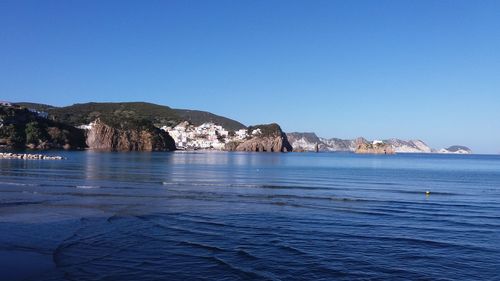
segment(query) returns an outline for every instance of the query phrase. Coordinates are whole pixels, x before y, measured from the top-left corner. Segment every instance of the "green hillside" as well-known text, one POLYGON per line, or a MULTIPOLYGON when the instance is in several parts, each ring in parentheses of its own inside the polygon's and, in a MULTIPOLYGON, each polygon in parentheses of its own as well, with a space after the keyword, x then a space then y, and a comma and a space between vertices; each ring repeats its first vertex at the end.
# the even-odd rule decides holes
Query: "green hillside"
POLYGON ((64 149, 80 149, 85 147, 85 139, 83 130, 78 129, 66 124, 39 117, 34 113, 24 108, 0 106, 0 149, 22 149, 26 148, 37 149, 66 148, 64 149))
POLYGON ((235 131, 241 129, 246 128, 246 126, 239 122, 225 117, 213 114, 209 112, 194 110, 179 109, 175 109, 175 111, 182 120, 185 120, 197 126, 207 122, 212 122, 218 124, 222 126, 226 129, 235 131))
POLYGON ((17 104, 25 107, 42 111, 48 112, 51 119, 76 126, 90 123, 98 117, 102 119, 111 120, 127 119, 128 120, 150 121, 157 126, 173 126, 183 121, 188 121, 195 125, 201 125, 202 123, 211 122, 221 125, 225 128, 231 130, 237 130, 246 127, 242 124, 234 120, 208 112, 195 110, 175 109, 166 106, 143 102, 102 103, 95 103, 95 102, 79 104, 63 107, 55 107, 48 105, 24 102, 20 102, 15 104, 17 104))

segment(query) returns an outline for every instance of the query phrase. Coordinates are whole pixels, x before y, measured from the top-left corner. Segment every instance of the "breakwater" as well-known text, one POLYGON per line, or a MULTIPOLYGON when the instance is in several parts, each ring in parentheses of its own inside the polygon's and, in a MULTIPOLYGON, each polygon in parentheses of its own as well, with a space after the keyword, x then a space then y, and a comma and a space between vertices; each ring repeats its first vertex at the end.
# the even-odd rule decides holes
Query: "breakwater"
POLYGON ((60 160, 65 159, 61 156, 52 156, 40 154, 36 154, 18 153, 0 153, 0 159, 15 159, 36 160, 60 160))

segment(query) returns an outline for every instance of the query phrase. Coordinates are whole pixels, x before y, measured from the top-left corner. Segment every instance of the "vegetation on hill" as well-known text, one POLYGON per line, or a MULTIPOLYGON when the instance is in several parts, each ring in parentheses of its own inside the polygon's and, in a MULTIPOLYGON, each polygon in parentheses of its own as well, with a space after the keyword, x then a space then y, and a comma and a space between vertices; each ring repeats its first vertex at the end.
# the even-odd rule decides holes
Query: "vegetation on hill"
POLYGON ((270 123, 272 124, 257 125, 248 127, 248 134, 251 135, 254 130, 260 129, 261 133, 261 136, 267 137, 268 136, 281 136, 283 133, 279 125, 275 123, 270 123))
POLYGON ((25 108, 18 108, 14 107, 0 106, 0 147, 8 149, 22 149, 26 148, 39 149, 62 148, 69 149, 79 149, 85 147, 85 138, 83 130, 76 129, 72 126, 40 117, 34 113, 25 108))
POLYGON ((52 109, 57 108, 51 105, 35 103, 27 102, 21 102, 19 103, 15 103, 16 105, 29 109, 34 109, 40 111, 47 112, 52 109))
POLYGON ((97 118, 111 122, 114 120, 126 119, 128 123, 142 123, 146 120, 158 127, 165 126, 174 126, 183 121, 188 121, 192 124, 197 126, 207 122, 211 122, 220 125, 229 130, 236 130, 246 128, 243 124, 234 120, 208 112, 195 110, 177 109, 173 109, 169 107, 150 103, 142 102, 104 103, 90 103, 76 104, 64 107, 56 107, 48 105, 24 102, 21 102, 16 104, 32 109, 47 112, 52 119, 76 126, 87 124, 93 121, 97 118))
POLYGON ((237 130, 246 128, 246 126, 239 122, 225 117, 213 114, 209 112, 194 110, 178 109, 174 109, 175 111, 182 120, 189 121, 192 125, 198 126, 202 124, 207 122, 211 122, 220 125, 226 129, 231 131, 235 131, 237 130))
POLYGON ((121 119, 128 123, 145 124, 147 121, 154 124, 163 125, 174 125, 181 121, 173 109, 166 106, 162 106, 154 104, 142 102, 128 102, 126 103, 93 103, 75 104, 70 106, 54 108, 48 110, 49 116, 55 120, 76 126, 84 124, 88 124, 98 118, 114 124, 119 124, 121 119))

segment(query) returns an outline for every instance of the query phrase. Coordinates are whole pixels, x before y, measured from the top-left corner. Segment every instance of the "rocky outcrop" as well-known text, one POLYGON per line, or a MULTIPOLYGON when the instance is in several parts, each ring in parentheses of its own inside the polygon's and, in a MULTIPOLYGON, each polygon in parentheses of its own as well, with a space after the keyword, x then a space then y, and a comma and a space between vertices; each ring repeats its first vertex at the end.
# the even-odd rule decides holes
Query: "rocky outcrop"
POLYGON ((109 125, 105 122, 98 119, 92 123, 86 135, 86 143, 89 148, 94 150, 113 151, 171 151, 175 150, 175 143, 168 133, 152 126, 134 126, 122 127, 123 122, 120 126, 114 125, 109 125))
POLYGON ((395 152, 391 145, 382 141, 374 141, 371 143, 366 140, 362 138, 358 138, 357 140, 356 138, 356 148, 355 153, 362 154, 395 154, 395 152))
POLYGON ((454 145, 447 148, 440 149, 438 152, 440 153, 449 154, 472 154, 472 150, 469 148, 464 146, 458 145, 454 145))
POLYGON ((252 126, 248 128, 248 133, 249 137, 245 140, 238 142, 231 142, 225 145, 225 150, 232 151, 266 152, 291 152, 293 149, 287 138, 287 135, 283 132, 278 124, 270 124, 264 125, 252 126))

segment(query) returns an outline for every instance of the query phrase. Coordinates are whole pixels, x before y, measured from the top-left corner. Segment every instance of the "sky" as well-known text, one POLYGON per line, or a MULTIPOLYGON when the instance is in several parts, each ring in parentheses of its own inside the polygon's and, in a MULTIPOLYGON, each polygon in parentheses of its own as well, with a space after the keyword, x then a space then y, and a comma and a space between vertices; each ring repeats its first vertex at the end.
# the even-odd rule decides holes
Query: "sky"
POLYGON ((404 139, 420 139, 437 149, 457 144, 469 146, 477 153, 500 153, 500 1, 426 0, 358 1, 227 0, 137 1, 64 0, 54 1, 0 0, 0 99, 10 101, 30 101, 60 106, 93 101, 147 101, 172 107, 204 110, 235 119, 247 125, 276 122, 286 131, 314 132, 323 137, 383 139, 394 137, 404 139))

